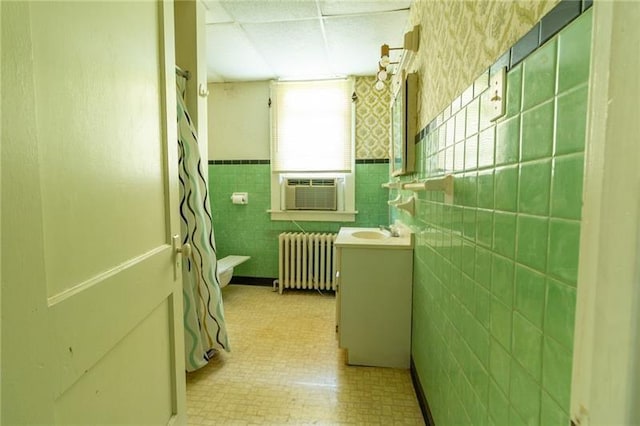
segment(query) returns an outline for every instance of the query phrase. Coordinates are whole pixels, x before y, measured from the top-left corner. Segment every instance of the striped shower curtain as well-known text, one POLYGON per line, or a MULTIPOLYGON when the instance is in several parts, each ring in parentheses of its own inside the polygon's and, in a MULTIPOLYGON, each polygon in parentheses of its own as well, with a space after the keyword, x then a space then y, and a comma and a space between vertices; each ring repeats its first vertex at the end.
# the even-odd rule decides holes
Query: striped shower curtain
POLYGON ((221 293, 217 272, 217 259, 208 193, 207 182, 204 177, 196 132, 185 105, 186 78, 178 76, 177 97, 179 163, 180 205, 182 244, 189 243, 192 248, 190 258, 183 262, 183 281, 186 371, 193 371, 204 366, 218 349, 229 350, 221 293))

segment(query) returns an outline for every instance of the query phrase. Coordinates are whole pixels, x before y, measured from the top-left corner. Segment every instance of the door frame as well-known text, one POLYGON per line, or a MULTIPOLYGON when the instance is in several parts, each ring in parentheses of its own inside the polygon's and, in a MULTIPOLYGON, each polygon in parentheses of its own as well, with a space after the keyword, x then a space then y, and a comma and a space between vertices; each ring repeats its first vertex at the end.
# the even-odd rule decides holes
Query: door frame
MULTIPOLYGON (((1 346, 2 338, 2 332, 1 334, 2 326, 1 322, 2 316, 2 300, 1 296, 2 290, 2 262, 0 261, 0 376, 2 371, 2 344, 1 346)), ((2 185, 1 172, 0 175, 0 241, 2 241, 2 185)), ((2 6, 0 3, 0 47, 2 44, 2 6)), ((2 99, 2 63, 1 65, 2 60, 0 55, 0 99, 2 99)), ((0 101, 0 141, 2 138, 2 104, 0 101)), ((0 419, 2 419, 2 400, 1 385, 0 388, 0 419)), ((0 243, 0 259, 2 258, 2 246, 0 243)), ((2 160, 1 149, 0 150, 0 164, 2 164, 2 160)))
MULTIPOLYGON (((179 208, 179 190, 178 155, 177 142, 178 138, 176 85, 175 68, 176 64, 175 49, 175 12, 173 0, 159 0, 162 32, 159 34, 162 59, 164 89, 162 95, 162 117, 163 131, 162 135, 163 143, 167 150, 164 156, 166 162, 165 169, 177 171, 165 175, 167 180, 165 184, 165 196, 169 201, 164 205, 179 208)), ((183 355, 184 339, 183 297, 171 297, 173 322, 171 334, 177 340, 171 343, 178 352, 173 358, 174 365, 178 366, 175 372, 174 381, 175 394, 172 401, 175 414, 170 420, 169 425, 187 425, 186 388, 186 380, 183 355)), ((182 270, 180 253, 175 253, 174 278, 180 286, 179 295, 182 296, 182 270)), ((173 234, 172 229, 180 230, 178 210, 172 214, 167 211, 167 217, 171 217, 172 223, 167 222, 167 234, 170 238, 173 234)))
POLYGON ((582 218, 571 397, 571 419, 576 425, 603 424, 631 424, 637 420, 640 410, 635 403, 640 397, 640 290, 639 286, 640 268, 640 145, 637 140, 640 128, 637 112, 640 105, 640 85, 637 77, 640 72, 639 46, 640 42, 640 2, 594 2, 591 68, 585 158, 584 201, 582 218))

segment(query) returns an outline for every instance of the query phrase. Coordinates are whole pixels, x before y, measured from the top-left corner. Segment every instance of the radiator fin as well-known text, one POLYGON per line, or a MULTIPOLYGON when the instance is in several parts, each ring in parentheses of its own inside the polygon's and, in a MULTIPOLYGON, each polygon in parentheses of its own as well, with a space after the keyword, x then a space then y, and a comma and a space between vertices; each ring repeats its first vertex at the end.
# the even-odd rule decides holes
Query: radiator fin
POLYGON ((280 233, 279 238, 279 290, 281 294, 284 288, 304 289, 335 290, 335 278, 336 268, 334 256, 334 242, 337 234, 319 233, 299 233, 280 233))

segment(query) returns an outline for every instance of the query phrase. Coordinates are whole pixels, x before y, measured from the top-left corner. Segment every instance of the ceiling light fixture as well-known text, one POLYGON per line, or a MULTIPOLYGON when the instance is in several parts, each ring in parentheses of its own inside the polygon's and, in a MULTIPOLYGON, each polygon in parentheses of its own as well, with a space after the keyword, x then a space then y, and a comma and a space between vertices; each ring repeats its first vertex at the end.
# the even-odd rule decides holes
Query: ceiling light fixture
POLYGON ((377 80, 374 86, 376 90, 382 90, 386 87, 384 82, 388 79, 389 74, 394 74, 395 72, 400 66, 396 67, 392 70, 388 69, 389 65, 398 64, 402 64, 405 59, 405 55, 406 51, 416 52, 418 50, 419 40, 420 26, 415 26, 412 31, 410 31, 404 34, 404 43, 403 47, 390 47, 386 44, 381 45, 381 51, 380 58, 378 62, 379 70, 376 75, 377 80), (400 60, 395 62, 390 59, 390 50, 406 50, 404 51, 400 60))

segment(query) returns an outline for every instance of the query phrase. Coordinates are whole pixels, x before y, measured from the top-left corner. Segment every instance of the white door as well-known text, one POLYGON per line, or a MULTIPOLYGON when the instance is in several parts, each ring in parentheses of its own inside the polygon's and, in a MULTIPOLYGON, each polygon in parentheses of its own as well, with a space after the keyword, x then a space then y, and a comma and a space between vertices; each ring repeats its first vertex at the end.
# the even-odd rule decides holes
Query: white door
POLYGON ((179 257, 172 246, 172 235, 179 233, 178 221, 173 16, 173 4, 160 1, 104 2, 1 2, 2 11, 2 299, 2 424, 30 423, 53 424, 186 424, 185 404, 181 283, 179 257))

